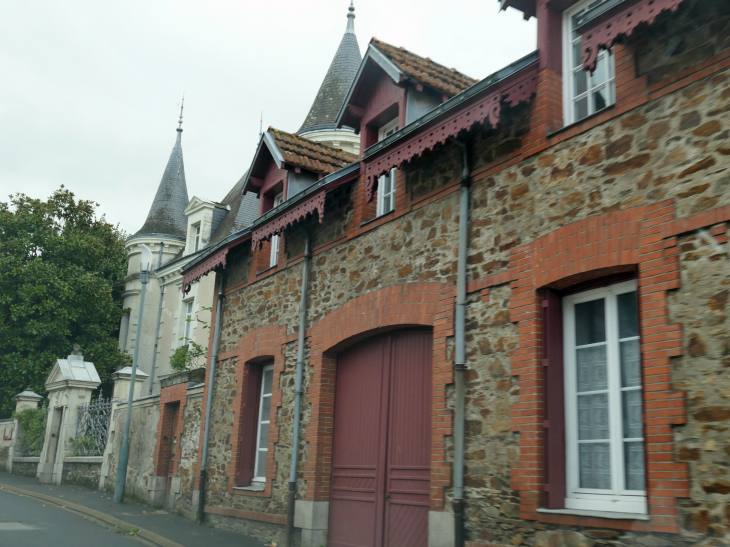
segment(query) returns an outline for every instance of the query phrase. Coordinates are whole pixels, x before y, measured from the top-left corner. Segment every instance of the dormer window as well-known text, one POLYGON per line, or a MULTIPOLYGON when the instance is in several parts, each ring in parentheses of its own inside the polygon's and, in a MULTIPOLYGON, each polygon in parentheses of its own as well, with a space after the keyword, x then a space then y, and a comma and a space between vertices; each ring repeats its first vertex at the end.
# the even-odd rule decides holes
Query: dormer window
POLYGON ((563 13, 563 43, 564 113, 565 125, 577 122, 607 107, 615 102, 615 69, 613 55, 604 49, 599 53, 596 69, 592 75, 582 67, 581 36, 576 30, 579 25, 578 21, 581 15, 603 0, 586 0, 577 4, 563 13))
POLYGON ((200 224, 199 224, 194 227, 194 252, 197 252, 200 248, 200 242, 201 228, 200 224))
MULTIPOLYGON (((275 267, 278 263, 278 257, 279 251, 280 235, 273 235, 271 238, 271 244, 270 267, 275 267)), ((273 204, 273 208, 275 208, 283 202, 283 193, 280 193, 275 196, 273 204)))
MULTIPOLYGON (((378 217, 394 210, 395 202, 396 178, 397 169, 394 168, 387 174, 380 177, 379 180, 377 195, 377 209, 376 213, 378 217)), ((381 141, 399 130, 399 120, 397 118, 382 126, 378 132, 378 141, 381 141)))

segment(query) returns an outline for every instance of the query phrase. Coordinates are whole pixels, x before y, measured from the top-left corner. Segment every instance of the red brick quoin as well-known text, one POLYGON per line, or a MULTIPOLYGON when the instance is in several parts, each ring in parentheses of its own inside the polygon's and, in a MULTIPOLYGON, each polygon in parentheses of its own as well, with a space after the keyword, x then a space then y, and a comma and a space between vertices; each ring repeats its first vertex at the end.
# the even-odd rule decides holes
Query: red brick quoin
POLYGON ((512 487, 520 493, 522 518, 561 524, 678 533, 677 498, 689 497, 689 472, 687 464, 675 462, 673 425, 685 424, 686 418, 685 393, 671 389, 670 358, 682 354, 682 326, 668 323, 667 290, 680 288, 679 263, 676 250, 663 242, 666 227, 674 221, 674 203, 670 200, 653 205, 636 207, 586 218, 553 231, 527 245, 513 251, 510 263, 511 297, 511 320, 519 325, 520 347, 512 355, 512 374, 519 377, 519 403, 512 408, 512 430, 519 433, 520 457, 512 469, 512 487), (584 280, 636 267, 639 298, 647 470, 647 490, 650 521, 608 519, 539 513, 537 509, 543 505, 544 466, 542 332, 541 289, 548 287, 559 289, 584 280))
POLYGON ((307 399, 311 406, 311 418, 306 431, 306 439, 309 444, 309 457, 303 468, 303 475, 307 485, 306 499, 313 501, 325 501, 329 500, 332 457, 332 437, 337 353, 355 342, 385 331, 412 326, 427 326, 433 328, 433 381, 431 467, 431 509, 441 510, 444 502, 444 489, 450 486, 450 465, 446 460, 446 436, 452 435, 452 414, 446 407, 446 385, 453 382, 452 362, 448 360, 446 338, 453 335, 453 311, 455 288, 453 284, 431 283, 423 282, 397 285, 377 290, 354 299, 333 311, 313 326, 310 341, 310 365, 313 369, 313 380, 308 389, 307 399))
MULTIPOLYGON (((153 458, 154 476, 167 476, 170 456, 170 445, 164 441, 164 436, 169 438, 176 436, 180 444, 184 426, 183 416, 187 402, 187 394, 188 382, 162 388, 159 401, 160 415, 156 436, 157 440, 153 458), (171 411, 174 407, 170 404, 178 402, 177 414, 174 418, 171 411), (175 431, 171 428, 174 420, 175 425, 175 431)), ((181 456, 182 450, 178 449, 173 463, 172 474, 176 475, 181 456)))

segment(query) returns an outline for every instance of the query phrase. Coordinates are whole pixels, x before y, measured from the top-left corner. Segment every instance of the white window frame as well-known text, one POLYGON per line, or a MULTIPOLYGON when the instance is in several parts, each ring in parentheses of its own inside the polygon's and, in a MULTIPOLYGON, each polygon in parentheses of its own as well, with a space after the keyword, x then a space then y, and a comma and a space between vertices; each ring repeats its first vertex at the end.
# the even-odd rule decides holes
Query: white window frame
POLYGON ((194 303, 194 299, 183 300, 184 311, 183 309, 183 336, 181 341, 181 345, 189 345, 192 338, 194 328, 193 325, 194 303))
POLYGON ((602 87, 607 90, 606 95, 606 105, 603 110, 615 103, 615 57, 606 50, 599 51, 597 71, 603 67, 602 63, 606 63, 606 69, 608 73, 604 82, 594 86, 591 81, 597 76, 588 74, 587 90, 578 97, 574 97, 574 74, 583 70, 574 57, 574 43, 579 42, 580 38, 573 39, 572 35, 571 22, 572 17, 588 8, 593 4, 602 0, 584 0, 566 10, 563 14, 563 97, 564 124, 569 125, 581 120, 576 119, 574 108, 576 101, 584 97, 588 98, 588 112, 584 119, 596 113, 593 98, 594 92, 602 87))
MULTIPOLYGON (((376 205, 376 215, 381 216, 394 210, 395 206, 396 188, 396 179, 397 169, 393 168, 388 174, 380 176, 379 180, 376 205), (385 205, 386 197, 390 198, 388 208, 385 205)), ((381 141, 390 135, 396 132, 399 128, 399 118, 395 119, 382 126, 379 130, 378 135, 378 141, 381 141)))
MULTIPOLYGON (((275 267, 278 263, 278 257, 279 251, 280 237, 278 234, 271 237, 271 247, 270 262, 269 267, 275 267)), ((278 194, 274 197, 273 208, 274 208, 283 203, 283 192, 278 194)))
MULTIPOLYGON (((564 342, 564 366, 566 433, 566 493, 565 508, 639 514, 647 514, 647 499, 645 490, 628 490, 623 488, 625 482, 624 447, 623 428, 621 393, 630 388, 621 388, 621 369, 619 352, 617 296, 628 292, 638 291, 636 282, 632 280, 567 296, 563 300, 564 342), (612 490, 579 488, 579 478, 577 386, 575 326, 575 304, 596 300, 603 297, 605 299, 608 391, 610 453, 612 490)), ((646 444, 645 435, 641 439, 646 444)), ((638 389, 643 392, 643 385, 638 389)))
MULTIPOLYGON (((268 454, 268 442, 266 447, 260 447, 261 429, 264 424, 268 429, 270 426, 270 416, 262 416, 264 399, 272 397, 274 381, 273 374, 273 364, 262 367, 261 376, 261 384, 257 422, 256 441, 256 452, 254 462, 253 478, 251 482, 257 482, 262 483, 266 482, 266 477, 256 476, 256 473, 259 467, 259 460, 262 455, 266 458, 268 454), (272 371, 271 391, 267 393, 264 392, 266 371, 272 371)), ((270 413, 272 408, 270 404, 270 413)))
POLYGON ((200 248, 201 226, 199 222, 198 224, 193 227, 194 229, 194 247, 193 252, 197 252, 200 248))

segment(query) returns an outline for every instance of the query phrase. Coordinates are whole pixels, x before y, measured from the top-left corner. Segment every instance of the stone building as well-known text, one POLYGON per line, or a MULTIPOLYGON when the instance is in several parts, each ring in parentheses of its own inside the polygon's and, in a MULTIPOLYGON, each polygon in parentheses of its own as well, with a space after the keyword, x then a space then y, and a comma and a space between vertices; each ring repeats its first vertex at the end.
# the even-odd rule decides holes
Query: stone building
MULTIPOLYGON (((181 109, 177 138, 147 218, 142 228, 126 240, 126 249, 129 257, 124 306, 127 311, 122 320, 119 341, 120 347, 132 354, 135 347, 141 285, 139 278, 139 268, 142 245, 147 245, 155 257, 154 271, 147 288, 139 349, 139 369, 150 376, 141 390, 146 395, 160 392, 160 380, 171 373, 170 360, 176 350, 192 340, 204 347, 208 345, 209 330, 202 327, 210 321, 214 295, 214 281, 211 276, 194 283, 183 294, 181 272, 184 267, 202 253, 208 246, 218 244, 245 229, 260 215, 257 195, 242 190, 247 172, 220 201, 198 197, 188 198, 181 143, 182 127, 182 113, 181 109)), ((352 128, 337 128, 334 120, 360 64, 361 57, 354 30, 354 7, 350 5, 346 31, 307 117, 299 132, 299 143, 322 142, 321 150, 331 147, 357 153, 361 141, 352 128)))
POLYGON ((204 401, 212 392, 209 438, 204 497, 198 479, 179 498, 186 507, 203 498, 206 517, 216 524, 281 542, 289 514, 301 545, 471 546, 728 545, 730 530, 728 323, 726 309, 730 279, 726 230, 730 215, 730 38, 730 4, 724 0, 567 1, 501 0, 502 9, 518 9, 537 20, 539 50, 478 81, 407 51, 373 39, 337 115, 336 127, 352 127, 360 138, 360 159, 345 167, 311 168, 323 159, 311 147, 294 160, 269 145, 290 136, 270 129, 242 187, 260 196, 259 218, 246 229, 205 249, 182 269, 183 285, 210 278, 222 292, 219 340, 206 375, 204 401), (295 512, 289 502, 291 459, 295 459, 295 512))

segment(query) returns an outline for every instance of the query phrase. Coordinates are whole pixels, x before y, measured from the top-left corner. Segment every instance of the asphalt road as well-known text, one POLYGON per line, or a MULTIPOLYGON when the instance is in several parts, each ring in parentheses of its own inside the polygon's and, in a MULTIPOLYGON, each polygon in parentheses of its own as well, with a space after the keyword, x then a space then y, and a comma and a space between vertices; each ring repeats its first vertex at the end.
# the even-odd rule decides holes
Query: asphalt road
POLYGON ((52 545, 56 547, 140 547, 145 544, 133 537, 121 535, 78 514, 46 502, 0 490, 0 547, 36 547, 40 545, 52 545))

